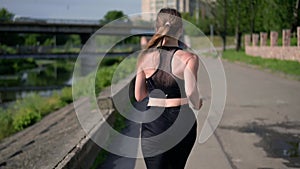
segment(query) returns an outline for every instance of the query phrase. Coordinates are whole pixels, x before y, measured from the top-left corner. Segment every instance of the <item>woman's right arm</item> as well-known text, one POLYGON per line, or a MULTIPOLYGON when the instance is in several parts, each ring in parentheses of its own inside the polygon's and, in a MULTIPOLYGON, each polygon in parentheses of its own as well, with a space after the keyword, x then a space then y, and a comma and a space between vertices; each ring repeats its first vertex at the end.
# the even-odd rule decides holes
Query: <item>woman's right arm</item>
POLYGON ((135 97, 137 101, 142 101, 146 96, 147 98, 148 93, 146 87, 146 77, 144 71, 140 68, 142 67, 138 65, 137 68, 137 73, 135 83, 135 97))
POLYGON ((187 62, 184 72, 185 88, 187 96, 189 100, 192 104, 194 108, 195 109, 199 110, 202 106, 202 100, 200 97, 197 85, 197 74, 199 65, 199 61, 197 56, 193 54, 187 62))

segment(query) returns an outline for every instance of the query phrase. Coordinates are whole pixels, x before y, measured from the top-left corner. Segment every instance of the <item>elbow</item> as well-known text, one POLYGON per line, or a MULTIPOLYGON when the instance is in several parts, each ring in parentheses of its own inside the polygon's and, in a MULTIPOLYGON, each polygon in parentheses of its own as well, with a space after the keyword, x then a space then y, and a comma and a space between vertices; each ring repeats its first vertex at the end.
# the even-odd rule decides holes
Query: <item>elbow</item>
POLYGON ((140 102, 145 99, 146 96, 139 94, 135 94, 135 98, 137 102, 140 102))
POLYGON ((198 91, 194 91, 190 90, 185 92, 187 93, 186 94, 187 98, 193 98, 193 97, 196 93, 198 91))
POLYGON ((139 102, 143 100, 144 99, 140 96, 135 96, 136 101, 139 102))

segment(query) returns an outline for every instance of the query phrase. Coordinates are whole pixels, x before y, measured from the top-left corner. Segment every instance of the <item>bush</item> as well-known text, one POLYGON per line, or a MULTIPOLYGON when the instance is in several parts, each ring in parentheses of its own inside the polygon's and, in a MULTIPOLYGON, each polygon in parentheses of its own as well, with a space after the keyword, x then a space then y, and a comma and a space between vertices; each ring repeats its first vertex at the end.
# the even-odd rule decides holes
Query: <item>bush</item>
POLYGON ((117 64, 112 65, 114 66, 106 67, 101 67, 97 72, 95 82, 95 91, 96 95, 104 88, 110 85, 111 85, 112 78, 115 70, 116 70, 117 66, 117 64))
POLYGON ((13 117, 13 126, 15 131, 19 131, 22 130, 27 127, 35 123, 41 119, 41 114, 35 111, 34 109, 27 107, 28 108, 20 109, 13 117))
POLYGON ((62 89, 61 92, 60 97, 61 101, 67 103, 71 103, 73 100, 72 95, 72 91, 71 87, 66 87, 62 89))
POLYGON ((8 136, 13 133, 12 118, 11 113, 6 110, 4 110, 0 108, 0 127, 1 125, 0 130, 0 141, 3 137, 4 138, 8 136))
MULTIPOLYGON (((45 116, 50 113, 60 108, 73 101, 72 93, 72 89, 70 87, 66 87, 59 92, 54 92, 51 97, 46 98, 42 97, 36 93, 29 95, 25 98, 17 100, 14 105, 7 108, 6 110, 0 109, 0 140, 35 123, 41 120, 45 116)), ((100 67, 96 74, 96 79, 92 79, 90 74, 85 80, 81 81, 82 84, 78 85, 80 87, 85 87, 93 81, 91 80, 95 80, 95 88, 96 96, 104 88, 110 85, 115 71, 118 66, 116 63, 112 66, 104 66, 100 67)), ((119 76, 125 77, 134 70, 135 66, 131 66, 137 62, 133 59, 129 59, 127 63, 122 65, 125 66, 121 69, 121 73, 119 76)), ((117 123, 115 127, 120 130, 124 127, 123 120, 121 116, 116 118, 117 123)), ((84 90, 80 90, 79 96, 84 96, 86 91, 84 90)), ((110 60, 109 63, 117 61, 115 60, 110 60)))
POLYGON ((66 105, 67 103, 62 101, 59 94, 57 92, 52 95, 52 96, 48 98, 44 98, 37 94, 32 94, 27 97, 23 99, 17 100, 13 107, 9 107, 6 111, 2 110, 0 120, 0 125, 2 126, 0 132, 0 138, 2 138, 8 135, 21 130, 39 121, 44 116, 66 105))

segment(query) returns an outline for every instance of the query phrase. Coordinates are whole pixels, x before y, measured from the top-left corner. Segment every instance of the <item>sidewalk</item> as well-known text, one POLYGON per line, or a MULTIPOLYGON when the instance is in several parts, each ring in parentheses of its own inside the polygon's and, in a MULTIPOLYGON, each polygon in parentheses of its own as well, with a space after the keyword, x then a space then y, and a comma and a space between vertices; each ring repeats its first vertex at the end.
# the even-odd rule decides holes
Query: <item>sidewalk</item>
MULTIPOLYGON (((186 169, 288 169, 300 168, 300 124, 300 106, 299 102, 300 96, 300 81, 286 79, 265 71, 256 69, 249 66, 231 63, 223 61, 227 83, 227 98, 224 113, 221 121, 218 127, 212 136, 203 144, 196 142, 187 162, 186 169)), ((210 95, 211 91, 209 79, 204 66, 201 64, 201 94, 207 98, 198 116, 198 138, 204 121, 207 116, 208 109, 210 105, 210 95)), ((134 169, 146 169, 143 159, 136 159, 134 169)), ((123 168, 120 160, 113 162, 114 166, 109 168, 119 169, 123 168)), ((131 160, 131 168, 133 166, 131 160)))

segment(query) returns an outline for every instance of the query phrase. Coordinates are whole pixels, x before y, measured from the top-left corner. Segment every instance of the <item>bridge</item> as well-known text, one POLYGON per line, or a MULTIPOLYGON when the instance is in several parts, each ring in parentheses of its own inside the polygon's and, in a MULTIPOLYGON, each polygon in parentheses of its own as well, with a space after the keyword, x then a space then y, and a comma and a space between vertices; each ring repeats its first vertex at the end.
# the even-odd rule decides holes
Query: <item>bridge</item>
MULTIPOLYGON (((36 54, 3 54, 0 56, 0 60, 3 59, 23 59, 27 58, 40 59, 69 59, 73 58, 74 59, 78 58, 79 54, 80 53, 52 53, 54 54, 48 53, 38 53, 36 54)), ((86 53, 85 56, 88 57, 97 57, 99 56, 112 57, 127 56, 134 53, 134 51, 129 51, 131 52, 110 52, 104 53, 106 52, 90 53, 86 53)))
POLYGON ((55 34, 78 34, 81 36, 82 42, 85 42, 91 34, 96 33, 100 35, 118 35, 122 36, 127 35, 125 36, 136 35, 150 35, 154 33, 154 29, 152 26, 144 25, 136 25, 128 23, 116 23, 112 22, 112 23, 108 25, 92 24, 67 23, 55 23, 33 22, 12 22, 8 23, 0 23, 0 33, 32 33, 55 34), (96 31, 100 29, 101 27, 101 31, 96 31))
MULTIPOLYGON (((107 25, 95 24, 66 23, 62 23, 32 22, 10 22, 8 23, 0 23, 0 33, 32 33, 51 34, 55 35, 62 34, 76 34, 80 35, 81 44, 85 44, 92 34, 96 33, 98 35, 121 36, 152 36, 154 33, 154 28, 151 26, 146 24, 142 25, 137 25, 130 23, 113 22, 107 25)), ((2 54, 0 59, 4 59, 31 58, 39 59, 70 58, 77 58, 78 54, 76 53, 51 54, 45 53, 41 54, 36 53, 34 54, 13 54, 15 55, 7 54, 2 54)), ((127 55, 133 52, 123 52, 119 53, 106 53, 105 56, 114 56, 127 55)), ((99 53, 96 54, 99 55, 99 53)))

